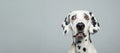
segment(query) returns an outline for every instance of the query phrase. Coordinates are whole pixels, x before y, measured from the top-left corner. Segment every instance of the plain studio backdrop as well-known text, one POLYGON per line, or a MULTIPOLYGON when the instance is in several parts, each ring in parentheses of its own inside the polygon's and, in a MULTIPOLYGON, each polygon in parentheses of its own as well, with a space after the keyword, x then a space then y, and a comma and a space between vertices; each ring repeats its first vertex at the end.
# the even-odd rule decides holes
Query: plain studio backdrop
POLYGON ((65 17, 70 11, 77 10, 87 10, 93 12, 93 13, 100 23, 101 29, 99 32, 94 35, 91 35, 93 43, 99 53, 120 53, 120 33, 119 29, 120 25, 120 1, 118 0, 0 0, 0 53, 67 53, 69 48, 72 43, 72 36, 70 31, 68 35, 63 35, 63 30, 62 32, 61 24, 65 17))

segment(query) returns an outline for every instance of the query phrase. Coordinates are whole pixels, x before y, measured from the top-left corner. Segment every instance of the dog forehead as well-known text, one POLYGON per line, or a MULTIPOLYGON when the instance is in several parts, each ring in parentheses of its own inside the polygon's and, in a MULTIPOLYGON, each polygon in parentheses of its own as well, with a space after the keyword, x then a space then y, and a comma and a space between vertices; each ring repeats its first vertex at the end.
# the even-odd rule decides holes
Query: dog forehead
POLYGON ((76 18, 80 18, 84 16, 84 14, 88 14, 89 12, 90 11, 80 10, 76 10, 69 13, 69 14, 71 17, 75 15, 78 17, 76 18))

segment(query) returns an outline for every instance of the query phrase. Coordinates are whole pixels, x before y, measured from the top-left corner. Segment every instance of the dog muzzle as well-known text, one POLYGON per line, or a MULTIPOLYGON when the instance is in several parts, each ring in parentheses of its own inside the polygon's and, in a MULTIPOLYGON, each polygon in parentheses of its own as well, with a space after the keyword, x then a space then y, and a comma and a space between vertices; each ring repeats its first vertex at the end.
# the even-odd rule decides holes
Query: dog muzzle
POLYGON ((81 43, 81 41, 82 41, 85 36, 86 38, 86 35, 82 32, 81 32, 77 33, 77 34, 73 36, 75 38, 74 43, 75 44, 81 43))

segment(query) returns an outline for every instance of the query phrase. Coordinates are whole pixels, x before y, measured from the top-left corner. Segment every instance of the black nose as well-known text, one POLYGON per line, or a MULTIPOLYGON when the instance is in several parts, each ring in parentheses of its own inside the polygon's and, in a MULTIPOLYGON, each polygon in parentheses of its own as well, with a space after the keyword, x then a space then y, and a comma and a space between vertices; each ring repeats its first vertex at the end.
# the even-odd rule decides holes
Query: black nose
POLYGON ((85 26, 83 23, 78 23, 76 26, 78 30, 83 30, 85 26))

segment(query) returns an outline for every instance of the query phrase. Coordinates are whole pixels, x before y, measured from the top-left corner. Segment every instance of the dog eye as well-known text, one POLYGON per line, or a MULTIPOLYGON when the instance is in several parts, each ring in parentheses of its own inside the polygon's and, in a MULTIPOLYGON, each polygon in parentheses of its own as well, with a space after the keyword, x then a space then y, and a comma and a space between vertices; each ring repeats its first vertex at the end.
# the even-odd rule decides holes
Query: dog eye
POLYGON ((89 20, 89 18, 87 14, 84 15, 85 20, 89 20))
POLYGON ((76 15, 74 15, 74 17, 73 15, 71 19, 74 20, 76 19, 76 15))

